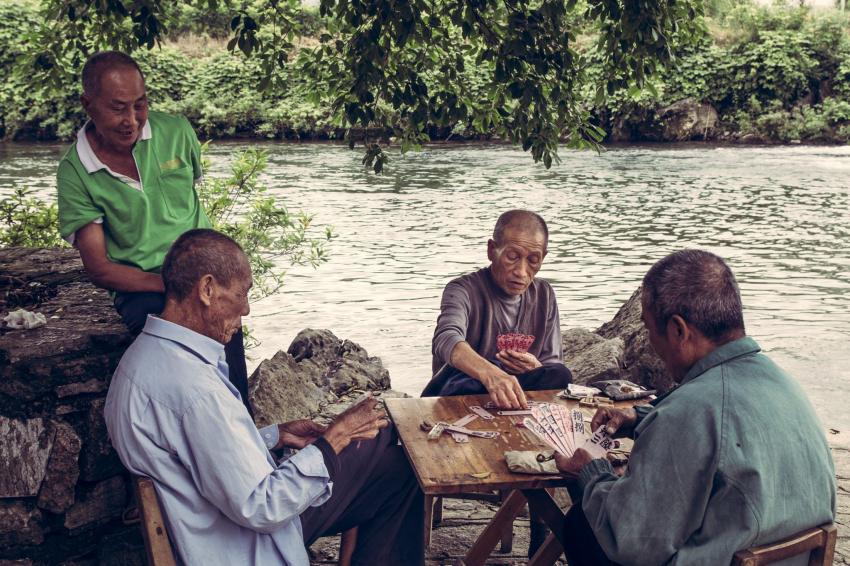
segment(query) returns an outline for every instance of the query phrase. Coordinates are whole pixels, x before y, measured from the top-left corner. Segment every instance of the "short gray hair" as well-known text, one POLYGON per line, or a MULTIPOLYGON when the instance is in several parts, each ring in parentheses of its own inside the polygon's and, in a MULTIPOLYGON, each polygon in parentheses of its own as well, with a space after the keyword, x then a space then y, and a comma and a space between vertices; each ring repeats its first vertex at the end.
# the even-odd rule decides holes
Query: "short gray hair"
POLYGON ((502 243, 504 232, 509 226, 516 226, 529 229, 536 229, 544 235, 544 248, 548 248, 548 240, 549 234, 547 225, 544 219, 538 214, 528 210, 514 209, 505 212, 500 215, 494 229, 492 238, 497 245, 502 243))
POLYGON ((81 79, 84 93, 90 96, 97 94, 100 86, 100 79, 102 75, 112 69, 119 67, 128 67, 133 68, 138 71, 144 82, 144 74, 136 61, 130 56, 122 52, 116 51, 104 51, 92 55, 86 62, 82 70, 81 79))
POLYGON ((728 340, 732 334, 745 331, 740 293, 737 282, 731 270, 722 258, 709 252, 695 249, 685 249, 670 254, 653 265, 643 278, 643 308, 648 308, 658 329, 662 331, 674 315, 679 315, 689 324, 694 326, 706 337, 716 343, 728 340))
POLYGON ((161 270, 161 274, 165 288, 166 297, 180 301, 188 297, 199 280, 206 275, 212 275, 219 284, 229 287, 237 277, 250 276, 250 267, 246 270, 247 260, 241 247, 236 241, 226 235, 211 229, 193 229, 184 233, 173 243, 166 256, 161 270))

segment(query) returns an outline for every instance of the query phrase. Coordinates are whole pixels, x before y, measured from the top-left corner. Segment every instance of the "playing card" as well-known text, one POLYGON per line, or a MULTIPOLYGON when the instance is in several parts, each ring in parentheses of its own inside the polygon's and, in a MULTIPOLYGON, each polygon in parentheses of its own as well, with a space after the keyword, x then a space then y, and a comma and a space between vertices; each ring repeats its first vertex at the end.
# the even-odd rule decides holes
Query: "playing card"
POLYGON ((522 421, 525 428, 529 430, 540 442, 552 449, 560 452, 560 450, 549 438, 543 427, 532 417, 527 417, 522 421))
POLYGON ((532 408, 532 414, 535 419, 541 426, 544 430, 547 436, 560 453, 568 456, 568 449, 564 437, 564 431, 558 427, 555 419, 551 412, 548 404, 541 404, 532 408))
POLYGON ((595 459, 598 458, 604 458, 609 450, 613 449, 613 441, 607 433, 604 427, 600 426, 586 441, 582 447, 585 450, 595 459))

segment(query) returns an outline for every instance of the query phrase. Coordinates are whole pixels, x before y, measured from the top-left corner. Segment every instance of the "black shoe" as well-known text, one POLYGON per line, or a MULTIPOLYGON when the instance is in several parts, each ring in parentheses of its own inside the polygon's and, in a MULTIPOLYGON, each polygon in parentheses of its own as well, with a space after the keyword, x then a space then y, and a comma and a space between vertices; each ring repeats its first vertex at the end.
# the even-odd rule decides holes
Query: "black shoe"
POLYGON ((530 523, 530 540, 528 552, 528 558, 531 559, 544 542, 551 531, 545 523, 531 520, 530 523))

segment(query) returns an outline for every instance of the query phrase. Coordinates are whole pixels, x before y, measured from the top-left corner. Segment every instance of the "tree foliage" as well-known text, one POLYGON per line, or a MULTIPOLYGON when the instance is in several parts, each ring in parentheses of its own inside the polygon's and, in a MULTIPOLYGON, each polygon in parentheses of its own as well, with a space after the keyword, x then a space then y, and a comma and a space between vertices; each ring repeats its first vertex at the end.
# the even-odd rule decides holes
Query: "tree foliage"
MULTIPOLYGON (((323 28, 318 45, 294 45, 305 26, 300 0, 272 0, 222 8, 216 0, 192 0, 183 3, 202 11, 230 11, 230 47, 259 62, 258 88, 280 88, 280 69, 288 65, 309 76, 315 84, 313 96, 331 96, 335 123, 346 130, 349 143, 363 142, 368 150, 364 160, 379 172, 387 158, 378 142, 397 140, 403 152, 429 140, 428 127, 455 128, 459 123, 478 132, 491 132, 520 145, 548 168, 556 158, 559 139, 571 147, 595 147, 605 134, 592 120, 580 93, 588 63, 578 33, 590 33, 602 58, 603 77, 596 87, 599 99, 629 84, 640 88, 661 66, 673 61, 673 45, 701 36, 698 0, 321 0, 320 13, 323 28), (467 81, 470 62, 476 67, 478 81, 467 81)), ((78 71, 86 54, 99 49, 115 48, 130 52, 140 47, 154 48, 175 21, 178 3, 161 0, 46 0, 46 22, 31 39, 28 63, 59 81, 78 71)))

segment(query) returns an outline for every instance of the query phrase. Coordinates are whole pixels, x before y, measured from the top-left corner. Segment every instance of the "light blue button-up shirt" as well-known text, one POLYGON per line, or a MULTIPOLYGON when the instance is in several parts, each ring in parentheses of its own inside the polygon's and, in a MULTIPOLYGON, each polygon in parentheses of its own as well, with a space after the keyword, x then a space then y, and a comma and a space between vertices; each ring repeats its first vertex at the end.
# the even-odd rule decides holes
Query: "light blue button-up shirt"
POLYGON ((143 332, 125 353, 113 377, 106 400, 104 413, 110 439, 125 466, 133 473, 153 477, 175 548, 183 564, 222 565, 309 565, 299 515, 310 506, 320 505, 331 496, 332 483, 321 452, 315 445, 307 447, 278 466, 266 446, 277 441, 276 430, 258 431, 234 388, 229 382, 223 344, 181 326, 149 315, 143 332), (273 437, 263 439, 265 431, 273 437))

